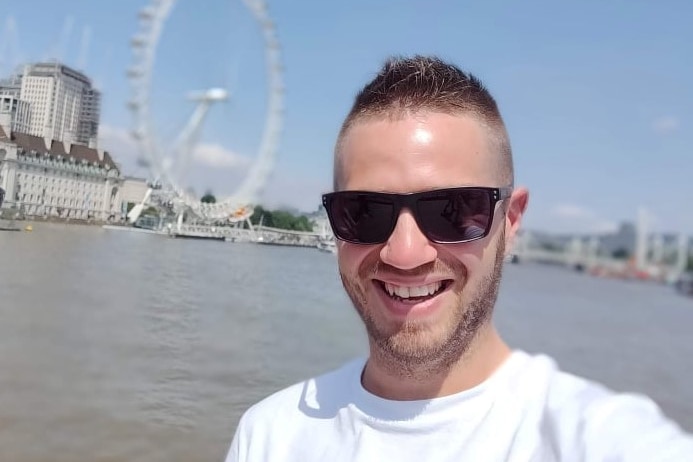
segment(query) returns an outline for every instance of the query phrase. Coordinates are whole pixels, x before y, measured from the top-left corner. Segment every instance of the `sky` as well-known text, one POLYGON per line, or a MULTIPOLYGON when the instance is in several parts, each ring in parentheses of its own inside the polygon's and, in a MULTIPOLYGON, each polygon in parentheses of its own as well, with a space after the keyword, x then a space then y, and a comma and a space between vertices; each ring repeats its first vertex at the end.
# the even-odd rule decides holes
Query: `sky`
MULTIPOLYGON (((515 159, 516 183, 529 187, 531 197, 524 227, 552 232, 593 232, 614 230, 622 221, 634 221, 640 208, 646 209, 653 231, 693 233, 693 2, 629 0, 562 2, 549 1, 357 0, 342 1, 302 0, 267 0, 281 46, 285 92, 283 126, 275 167, 261 199, 269 207, 290 206, 307 212, 317 210, 321 194, 330 190, 333 142, 356 93, 390 55, 435 54, 480 77, 496 98, 509 131, 515 159)), ((191 91, 223 86, 231 92, 229 101, 213 106, 204 125, 185 184, 199 194, 209 189, 220 197, 233 193, 257 156, 265 122, 268 96, 261 30, 240 0, 178 0, 165 24, 152 77, 150 111, 160 144, 168 147, 195 108, 186 97, 191 91)), ((126 105, 133 92, 125 71, 134 61, 129 41, 140 29, 137 12, 151 3, 147 0, 0 0, 0 74, 5 75, 24 62, 55 58, 84 71, 103 92, 100 141, 127 175, 147 177, 148 171, 138 165, 139 150, 130 136, 134 121, 126 105)))

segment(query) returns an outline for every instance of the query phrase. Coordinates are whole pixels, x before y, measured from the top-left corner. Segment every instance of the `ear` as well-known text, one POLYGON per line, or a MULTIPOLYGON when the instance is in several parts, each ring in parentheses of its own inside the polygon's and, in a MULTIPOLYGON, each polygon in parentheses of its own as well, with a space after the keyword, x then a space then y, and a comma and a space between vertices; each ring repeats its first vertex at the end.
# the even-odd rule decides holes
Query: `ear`
POLYGON ((518 187, 513 192, 509 200, 505 217, 505 249, 506 255, 512 253, 516 236, 520 228, 522 218, 527 208, 529 197, 529 191, 523 187, 518 187))

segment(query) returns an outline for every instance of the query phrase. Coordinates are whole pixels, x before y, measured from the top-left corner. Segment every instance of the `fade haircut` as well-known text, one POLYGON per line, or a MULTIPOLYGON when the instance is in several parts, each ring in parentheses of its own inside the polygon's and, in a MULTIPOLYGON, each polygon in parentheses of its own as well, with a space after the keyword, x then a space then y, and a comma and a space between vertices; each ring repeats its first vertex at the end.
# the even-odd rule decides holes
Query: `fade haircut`
POLYGON ((513 185, 514 179, 512 153, 508 135, 496 103, 494 99, 478 78, 436 57, 416 55, 410 58, 396 57, 388 59, 376 77, 359 92, 351 109, 341 127, 335 149, 333 188, 339 191, 342 172, 340 154, 342 141, 348 130, 356 123, 364 120, 386 118, 396 120, 408 115, 423 111, 439 112, 454 115, 468 115, 474 117, 486 130, 490 148, 498 157, 497 163, 501 180, 505 183, 499 186, 513 185))

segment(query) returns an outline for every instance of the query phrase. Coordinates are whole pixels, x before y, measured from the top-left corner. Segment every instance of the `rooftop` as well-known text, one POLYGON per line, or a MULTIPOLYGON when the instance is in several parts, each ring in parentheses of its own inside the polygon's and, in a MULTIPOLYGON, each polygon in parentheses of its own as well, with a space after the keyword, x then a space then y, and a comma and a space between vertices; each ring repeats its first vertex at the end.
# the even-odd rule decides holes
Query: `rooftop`
POLYGON ((34 152, 42 154, 48 154, 56 158, 59 156, 66 158, 73 157, 76 161, 83 160, 90 163, 96 163, 101 167, 105 167, 109 169, 117 169, 117 166, 108 152, 104 151, 102 159, 98 150, 84 145, 76 144, 72 144, 68 151, 65 143, 52 139, 48 147, 44 138, 23 133, 11 132, 9 138, 4 130, 0 125, 0 141, 9 142, 14 143, 25 152, 34 152))

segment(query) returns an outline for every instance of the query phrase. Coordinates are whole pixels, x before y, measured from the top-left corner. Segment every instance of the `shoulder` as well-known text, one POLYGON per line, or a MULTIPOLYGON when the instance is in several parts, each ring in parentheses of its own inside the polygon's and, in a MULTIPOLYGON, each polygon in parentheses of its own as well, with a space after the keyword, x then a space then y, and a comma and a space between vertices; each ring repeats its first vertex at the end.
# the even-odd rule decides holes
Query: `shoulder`
POLYGON ((607 414, 620 403, 631 403, 639 407, 656 408, 655 404, 647 397, 634 394, 617 393, 598 382, 572 374, 561 369, 553 358, 542 354, 533 355, 520 351, 515 351, 513 355, 514 365, 514 374, 510 375, 511 386, 540 396, 548 409, 556 413, 573 413, 594 418, 597 416, 607 414))
POLYGON ((259 431, 271 429, 275 424, 284 426, 293 421, 334 413, 340 408, 350 401, 351 393, 353 389, 354 381, 359 379, 365 360, 361 359, 356 359, 345 364, 339 368, 322 375, 297 383, 267 397, 249 408, 243 415, 239 424, 247 430, 259 431))
POLYGON ((644 417, 662 416, 658 406, 648 397, 641 394, 617 392, 598 382, 561 370, 553 359, 544 355, 532 355, 522 352, 516 352, 524 361, 523 372, 517 380, 526 388, 541 390, 547 409, 555 415, 566 418, 573 417, 594 425, 621 417, 640 415, 644 417))
POLYGON ((285 455, 288 448, 314 438, 315 430, 319 428, 319 422, 328 420, 349 403, 354 381, 359 379, 365 360, 355 360, 331 372, 293 385, 271 395, 249 408, 242 416, 239 423, 226 460, 230 462, 264 460, 283 460, 281 453, 285 455))
POLYGON ((521 352, 516 354, 523 358, 524 372, 518 380, 527 387, 534 387, 534 397, 542 400, 544 407, 544 430, 549 429, 561 446, 578 448, 586 460, 644 461, 649 460, 673 461, 693 460, 693 438, 682 431, 678 425, 665 416, 657 404, 650 398, 641 394, 616 392, 597 382, 562 371, 551 358, 541 355, 532 356, 521 352), (535 390, 542 390, 539 397, 535 390))

